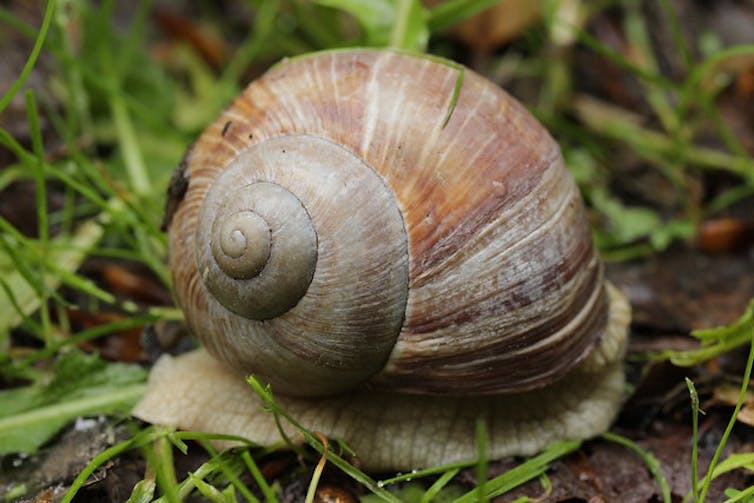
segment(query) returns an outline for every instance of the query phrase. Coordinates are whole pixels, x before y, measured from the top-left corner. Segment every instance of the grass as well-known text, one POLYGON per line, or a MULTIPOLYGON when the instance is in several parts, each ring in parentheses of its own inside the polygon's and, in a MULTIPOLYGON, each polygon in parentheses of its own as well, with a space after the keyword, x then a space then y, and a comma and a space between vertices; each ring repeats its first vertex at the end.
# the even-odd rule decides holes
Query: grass
MULTIPOLYGON (((30 237, 0 217, 0 372, 6 388, 0 395, 9 404, 27 403, 25 409, 0 408, 0 452, 13 452, 11 439, 34 437, 22 450, 34 452, 73 416, 103 412, 125 415, 143 387, 144 377, 134 365, 88 362, 90 373, 61 371, 66 361, 77 361, 81 344, 127 329, 182 316, 175 308, 135 304, 78 271, 87 260, 98 257, 142 263, 163 286, 170 288, 165 235, 159 230, 165 190, 173 168, 196 135, 241 88, 251 67, 255 72, 286 56, 353 46, 390 46, 414 52, 443 51, 444 30, 494 2, 487 0, 450 0, 428 10, 409 0, 374 2, 380 13, 365 12, 363 2, 339 1, 248 0, 253 25, 218 72, 188 47, 173 49, 170 60, 159 60, 150 42, 152 2, 138 1, 128 26, 116 26, 116 1, 48 0, 38 26, 30 25, 5 7, 0 7, 0 29, 28 40, 31 50, 16 79, 0 98, 0 114, 22 102, 29 138, 15 138, 10 131, 0 127, 0 143, 16 160, 0 172, 0 193, 25 182, 34 186, 36 232, 30 237), (77 329, 69 318, 72 311, 122 313, 122 320, 77 329), (44 90, 24 88, 42 57, 53 63, 44 90), (63 203, 54 207, 47 203, 52 192, 60 193, 63 203), (28 435, 32 424, 43 425, 38 434, 28 435), (343 21, 342 12, 350 13, 357 24, 343 21), (98 396, 85 395, 97 383, 98 396), (52 128, 54 143, 42 130, 52 128)), ((754 45, 712 49, 697 60, 690 54, 699 41, 685 39, 677 16, 666 0, 658 2, 671 21, 672 39, 684 67, 680 77, 668 78, 660 69, 638 1, 620 0, 623 28, 632 52, 610 49, 583 28, 603 3, 545 1, 542 19, 522 37, 522 45, 493 58, 498 68, 508 68, 510 79, 538 77, 542 82, 529 106, 562 143, 566 160, 599 222, 594 235, 604 256, 617 259, 645 256, 692 237, 699 222, 754 194, 754 162, 718 109, 718 97, 729 88, 732 63, 741 58, 754 58, 754 45), (651 122, 611 103, 576 93, 574 69, 551 55, 571 51, 575 44, 601 57, 638 83, 652 113, 651 122), (676 199, 668 208, 629 205, 610 188, 615 176, 609 161, 616 150, 630 152, 674 188, 676 199), (687 197, 701 172, 732 175, 736 183, 706 202, 687 197), (720 147, 701 146, 700 137, 715 138, 720 147)), ((265 481, 258 464, 272 451, 251 445, 218 454, 208 442, 218 436, 133 425, 133 436, 97 455, 72 483, 63 501, 71 501, 95 469, 127 451, 141 450, 149 468, 128 501, 179 501, 196 491, 210 501, 235 501, 237 493, 250 500, 276 501, 279 485, 265 481), (210 459, 181 479, 174 470, 174 452, 187 453, 189 439, 205 451, 210 459), (256 482, 252 489, 243 482, 244 476, 256 482)), ((484 501, 537 477, 549 492, 545 473, 550 463, 580 447, 576 442, 560 443, 503 474, 487 481, 486 436, 482 422, 477 430, 479 461, 437 467, 377 481, 343 460, 325 439, 298 425, 309 446, 320 455, 319 472, 326 460, 373 494, 371 501, 430 500, 484 501), (475 469, 480 485, 466 494, 454 480, 466 468, 475 469)), ((730 470, 754 465, 751 455, 723 453, 753 368, 750 354, 739 401, 703 480, 698 480, 697 434, 698 396, 689 380, 694 424, 693 489, 686 500, 704 501, 712 480, 730 470)), ((736 325, 699 333, 702 347, 694 353, 664 353, 656 357, 691 366, 753 342, 752 307, 736 325)), ((610 434, 605 437, 638 453, 655 476, 666 502, 670 492, 655 458, 629 439, 610 434)), ((250 382, 282 420, 298 424, 277 406, 270 392, 258 382, 250 382)), ((754 490, 729 491, 729 501, 744 501, 754 490)), ((319 479, 312 477, 309 493, 313 495, 319 479)), ((10 494, 20 496, 25 489, 18 485, 10 494)), ((464 73, 459 65, 458 93, 464 73)))

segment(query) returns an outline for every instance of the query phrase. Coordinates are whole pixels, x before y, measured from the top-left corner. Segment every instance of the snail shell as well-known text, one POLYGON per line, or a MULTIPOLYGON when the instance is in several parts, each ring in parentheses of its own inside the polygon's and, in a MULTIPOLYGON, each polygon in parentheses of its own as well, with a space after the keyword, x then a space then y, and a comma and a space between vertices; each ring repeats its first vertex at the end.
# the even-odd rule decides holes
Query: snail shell
MULTIPOLYGON (((513 98, 480 76, 451 63, 389 51, 357 50, 328 52, 285 61, 251 84, 204 133, 188 152, 176 177, 189 186, 168 217, 175 293, 189 325, 211 355, 231 368, 207 373, 254 373, 270 383, 276 394, 304 396, 369 393, 401 393, 400 408, 417 415, 411 404, 432 401, 432 397, 405 398, 405 394, 492 395, 490 403, 480 398, 477 407, 500 413, 499 393, 515 393, 515 400, 532 401, 524 391, 562 386, 575 374, 587 382, 600 375, 606 385, 595 383, 592 397, 611 404, 589 432, 564 431, 562 435, 581 438, 606 428, 620 401, 622 378, 620 363, 630 314, 619 292, 606 288, 602 266, 594 250, 583 204, 553 139, 513 98)), ((344 413, 341 397, 318 403, 347 424, 350 412, 344 413)), ((175 416, 141 414, 148 419, 176 422, 175 416)), ((288 403, 305 412, 312 400, 288 403)), ((350 434, 325 421, 322 430, 350 434)), ((395 465, 394 451, 379 467, 395 465)), ((442 407, 478 410, 456 402, 442 407)), ((418 457, 410 462, 429 463, 434 458, 418 457)), ((193 423, 211 429, 218 425, 193 423)))
POLYGON ((210 353, 243 372, 261 375, 280 393, 310 395, 337 393, 370 380, 373 385, 401 391, 424 393, 500 393, 537 388, 558 379, 584 359, 605 329, 607 306, 601 266, 595 254, 580 197, 553 139, 523 108, 500 89, 467 70, 455 104, 454 89, 462 74, 456 66, 392 52, 359 51, 327 53, 282 64, 251 85, 202 136, 185 159, 189 188, 170 225, 170 245, 176 294, 190 325, 210 353))

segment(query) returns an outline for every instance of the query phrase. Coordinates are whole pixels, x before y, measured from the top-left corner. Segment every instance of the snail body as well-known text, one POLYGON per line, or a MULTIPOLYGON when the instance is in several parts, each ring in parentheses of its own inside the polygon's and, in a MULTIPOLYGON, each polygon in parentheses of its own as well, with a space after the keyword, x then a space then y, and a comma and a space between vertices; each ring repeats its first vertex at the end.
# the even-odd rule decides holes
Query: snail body
MULTIPOLYGON (((243 393, 240 375, 253 373, 268 382, 289 408, 311 418, 310 427, 354 441, 353 420, 369 431, 370 409, 378 416, 390 453, 365 460, 367 466, 401 469, 473 456, 473 429, 452 453, 401 456, 384 413, 409 414, 395 424, 411 428, 430 408, 456 412, 439 416, 474 420, 480 415, 490 417, 492 455, 532 452, 556 438, 585 438, 605 430, 617 410, 622 390, 621 360, 630 313, 622 295, 605 283, 579 193, 565 168, 557 144, 520 104, 477 74, 456 65, 390 51, 358 50, 321 53, 283 62, 249 86, 191 147, 178 173, 189 185, 169 220, 171 262, 176 296, 190 326, 213 359, 204 356, 188 366, 236 383, 233 392, 243 393), (598 402, 606 410, 587 420, 566 406, 579 424, 574 432, 560 426, 558 435, 541 434, 522 451, 501 433, 520 430, 513 422, 494 427, 509 406, 560 395, 571 380, 596 383, 582 388, 580 401, 590 415, 598 402)), ((164 402, 166 391, 153 380, 153 389, 136 410, 144 419, 242 435, 264 442, 277 438, 273 419, 263 413, 238 415, 254 428, 213 424, 150 411, 149 401, 164 402)), ((538 429, 545 416, 561 422, 562 400, 527 416, 538 429)), ((165 383, 180 373, 174 361, 153 372, 165 383)), ((211 381, 202 377, 193 390, 211 381)))

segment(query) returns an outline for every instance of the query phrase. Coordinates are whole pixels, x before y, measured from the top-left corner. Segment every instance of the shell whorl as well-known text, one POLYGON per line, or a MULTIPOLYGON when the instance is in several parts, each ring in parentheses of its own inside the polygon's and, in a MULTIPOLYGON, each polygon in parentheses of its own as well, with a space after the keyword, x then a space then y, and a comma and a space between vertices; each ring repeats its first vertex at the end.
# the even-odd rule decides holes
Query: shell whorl
POLYGON ((219 267, 230 277, 236 279, 249 279, 258 275, 267 263, 269 259, 271 230, 267 221, 254 210, 235 210, 224 206, 213 224, 212 231, 212 254, 219 267))
POLYGON ((197 261, 208 290, 230 311, 250 319, 265 320, 281 315, 296 305, 306 292, 312 279, 317 261, 317 236, 312 222, 300 200, 291 192, 276 184, 268 182, 257 182, 235 189, 237 172, 245 166, 232 166, 217 180, 208 193, 201 219, 211 222, 211 226, 202 226, 197 242, 210 245, 197 247, 197 261))
POLYGON ((350 151, 326 139, 310 135, 294 134, 275 137, 253 145, 235 155, 208 187, 199 210, 194 241, 196 263, 201 279, 197 294, 207 308, 186 312, 190 323, 209 350, 243 371, 256 373, 273 383, 276 389, 289 394, 330 394, 350 388, 382 369, 400 331, 406 304, 408 276, 407 244, 403 220, 393 196, 379 176, 350 151))

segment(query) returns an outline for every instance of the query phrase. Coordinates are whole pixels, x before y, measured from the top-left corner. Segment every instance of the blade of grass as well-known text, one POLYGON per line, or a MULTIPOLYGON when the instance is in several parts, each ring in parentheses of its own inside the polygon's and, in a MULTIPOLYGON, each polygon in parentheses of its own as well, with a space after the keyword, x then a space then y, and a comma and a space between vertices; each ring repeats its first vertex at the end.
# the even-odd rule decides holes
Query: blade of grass
POLYGON ((699 106, 704 110, 704 115, 703 120, 711 121, 714 125, 718 135, 723 141, 726 147, 735 155, 744 157, 749 155, 747 149, 736 136, 729 124, 723 118, 712 96, 701 96, 698 102, 699 106))
POLYGON ((726 473, 736 469, 744 468, 750 471, 754 471, 754 453, 750 452, 743 452, 729 455, 726 459, 720 462, 715 468, 712 479, 714 479, 726 473))
POLYGON ((0 191, 5 190, 9 186, 15 182, 24 178, 27 171, 16 165, 6 165, 0 173, 0 191))
POLYGON ((397 48, 422 52, 426 50, 427 43, 429 36, 429 31, 426 22, 426 11, 419 0, 397 0, 395 19, 390 35, 388 45, 397 48))
POLYGON ((257 445, 245 438, 240 436, 202 432, 188 431, 176 431, 171 433, 171 438, 178 449, 179 448, 185 455, 185 440, 200 441, 229 441, 244 445, 249 448, 258 447, 257 445))
POLYGON ((429 12, 428 21, 428 25, 431 32, 436 32, 441 31, 501 2, 506 0, 448 0, 431 8, 429 12))
MULTIPOLYGON (((236 51, 224 70, 219 83, 227 89, 236 90, 241 77, 254 59, 258 56, 273 33, 282 8, 280 0, 267 0, 260 5, 255 14, 254 25, 247 38, 236 51)), ((232 96, 235 92, 229 92, 228 96, 232 96)))
MULTIPOLYGON (((41 333, 43 328, 24 311, 26 311, 16 298, 15 291, 15 287, 12 287, 4 278, 0 277, 0 288, 5 294, 8 304, 6 304, 6 312, 10 312, 9 306, 18 318, 17 322, 12 324, 8 323, 0 323, 0 354, 3 354, 7 349, 9 345, 9 334, 11 329, 21 324, 31 327, 32 333, 41 333)), ((16 280, 16 285, 20 284, 16 280)), ((27 283, 22 284, 27 286, 27 283)))
MULTIPOLYGON (((626 9, 624 26, 628 39, 634 50, 631 53, 640 67, 648 74, 656 75, 660 74, 648 34, 644 15, 642 14, 640 2, 636 0, 631 0, 623 3, 626 9)), ((680 117, 677 113, 675 108, 670 105, 665 89, 655 85, 653 81, 643 80, 647 100, 662 124, 665 130, 675 137, 679 131, 680 117)))
POLYGON ((727 61, 740 56, 749 56, 754 54, 754 44, 744 44, 721 49, 708 57, 703 61, 694 66, 684 82, 681 90, 679 108, 683 110, 695 104, 699 96, 707 94, 705 88, 711 80, 711 75, 720 71, 720 69, 727 61))
POLYGON ((545 501, 552 493, 552 483, 546 473, 544 473, 539 476, 539 482, 543 489, 543 493, 537 497, 535 501, 545 501))
POLYGON ((700 410, 699 407, 699 396, 693 383, 687 376, 685 379, 690 394, 692 411, 692 454, 691 458, 692 494, 695 498, 697 494, 696 488, 698 487, 698 418, 700 410))
MULTIPOLYGON (((616 65, 637 77, 669 90, 678 90, 683 87, 672 80, 665 77, 657 73, 647 71, 639 66, 622 54, 606 45, 585 30, 574 30, 578 41, 616 65)), ((563 29, 573 29, 571 26, 567 26, 563 29)))
MULTIPOLYGON (((151 186, 149 177, 127 103, 124 97, 123 83, 125 76, 125 69, 134 52, 134 40, 116 40, 109 31, 113 17, 114 2, 106 0, 95 14, 97 35, 98 40, 97 53, 100 70, 98 78, 106 84, 107 94, 107 101, 120 152, 131 189, 138 199, 142 199, 149 194, 151 186)), ((135 33, 139 29, 137 20, 131 33, 135 33)))
POLYGON ((653 475, 661 491, 664 503, 670 503, 672 500, 670 486, 662 471, 660 464, 656 457, 650 452, 646 451, 637 444, 631 440, 622 436, 609 432, 605 432, 602 437, 619 444, 629 449, 639 456, 653 475))
POLYGON ((733 496, 723 502, 724 503, 750 503, 754 498, 754 486, 738 492, 733 496))
POLYGON ((275 503, 278 501, 274 492, 257 466, 248 450, 244 450, 241 454, 241 457, 257 484, 265 499, 269 503, 275 503))
POLYGON ((383 46, 388 45, 389 36, 396 21, 395 13, 397 0, 373 0, 366 2, 359 0, 314 0, 318 4, 347 12, 357 20, 365 35, 365 45, 372 46, 383 46))
MULTIPOLYGON (((268 386, 264 386, 255 376, 248 376, 246 381, 263 402, 269 411, 283 418, 301 433, 305 441, 319 453, 324 455, 325 451, 324 446, 319 439, 299 423, 275 402, 271 391, 268 386)), ((331 452, 329 455, 329 461, 343 472, 386 501, 394 503, 401 503, 392 494, 384 489, 370 477, 347 462, 336 454, 331 452)))
MULTIPOLYGON (((16 262, 17 269, 4 278, 13 289, 17 302, 23 309, 27 316, 36 311, 48 295, 56 296, 55 291, 60 285, 65 284, 110 304, 115 303, 115 296, 99 288, 91 281, 70 272, 76 270, 87 256, 87 250, 102 238, 105 229, 95 220, 91 220, 81 225, 74 236, 67 241, 66 246, 43 257, 30 240, 26 239, 4 220, 0 218, 0 229, 23 244, 22 248, 28 256, 23 260, 19 258, 16 262), (46 266, 53 274, 48 275, 43 285, 35 273, 28 269, 30 261, 38 263, 43 260, 46 266)), ((0 322, 9 327, 16 326, 22 319, 10 303, 0 302, 0 322)), ((13 256, 16 252, 6 247, 7 252, 13 256)), ((65 302, 59 298, 57 302, 65 302)))
MULTIPOLYGON (((549 463, 578 449, 581 445, 581 441, 563 441, 551 445, 543 452, 501 475, 490 480, 483 484, 484 495, 488 498, 494 498, 542 474, 547 470, 549 463)), ((457 503, 470 503, 476 501, 479 494, 476 487, 454 502, 457 503)))
MULTIPOLYGON (((170 431, 168 437, 181 452, 186 453, 185 445, 181 440, 193 440, 197 441, 202 445, 210 445, 206 443, 211 440, 227 440, 239 443, 248 446, 252 446, 248 440, 237 436, 196 432, 170 431)), ((224 474, 223 470, 228 471, 228 467, 223 468, 227 461, 238 462, 237 458, 237 454, 233 449, 219 454, 212 450, 208 452, 212 457, 192 472, 194 476, 200 480, 204 480, 220 474, 224 474)), ((181 500, 189 496, 192 491, 196 488, 195 482, 196 478, 188 477, 176 485, 176 489, 178 496, 181 500)), ((155 503, 164 503, 164 496, 155 500, 155 503)), ((237 465, 241 468, 241 463, 237 465)))
POLYGON ((22 34, 29 39, 35 39, 38 35, 38 30, 15 15, 6 7, 0 6, 0 23, 8 25, 10 28, 15 30, 22 34))
POLYGON ((55 0, 48 0, 40 29, 31 52, 23 68, 18 77, 13 83, 8 90, 0 99, 0 114, 4 110, 25 83, 40 54, 51 24, 56 3, 55 0))
POLYGON ((80 32, 70 28, 81 22, 81 12, 82 6, 74 2, 66 1, 56 12, 55 20, 58 44, 52 50, 56 55, 62 71, 66 94, 64 99, 67 104, 63 113, 67 116, 61 125, 56 125, 57 117, 57 111, 55 107, 49 107, 47 114, 60 137, 65 139, 67 148, 77 150, 76 141, 77 136, 90 138, 94 137, 95 132, 89 107, 90 99, 84 87, 82 74, 79 67, 80 63, 76 49, 79 42, 75 34, 80 32))
POLYGON ((700 340, 702 344, 702 348, 682 351, 664 351, 652 356, 657 359, 669 359, 674 365, 683 366, 692 366, 710 359, 745 344, 750 341, 751 333, 754 329, 754 298, 747 307, 747 308, 738 320, 726 326, 691 331, 691 335, 700 340))
POLYGON ((158 437, 151 443, 143 447, 142 451, 144 452, 147 462, 155 476, 158 487, 168 502, 175 503, 180 501, 176 490, 177 482, 174 465, 172 446, 166 435, 163 435, 158 437))
POLYGON ((156 487, 156 483, 153 477, 152 478, 148 473, 145 478, 136 483, 133 488, 131 494, 125 503, 148 503, 153 500, 156 487))
MULTIPOLYGON (((0 321, 6 329, 10 329, 37 310, 42 301, 50 295, 57 296, 55 292, 44 284, 33 269, 35 264, 31 264, 23 258, 22 247, 9 235, 0 235, 0 250, 4 251, 13 267, 10 273, 4 279, 9 288, 13 293, 14 297, 13 301, 8 300, 0 305, 0 321), (20 314, 17 309, 20 308, 24 310, 20 314)), ((40 324, 41 333, 37 334, 44 341, 44 328, 40 324)), ((4 221, 0 218, 0 230, 5 230, 3 225, 4 221)), ((63 302, 58 295, 57 301, 63 302)))
POLYGON ((314 470, 310 481, 305 499, 305 503, 313 503, 316 496, 316 492, 318 484, 326 464, 329 450, 327 439, 320 432, 314 432, 314 435, 319 439, 323 446, 324 452, 321 456, 314 470))
POLYGON ((667 0, 660 0, 659 3, 662 9, 665 13, 669 21, 671 34, 682 62, 684 71, 691 67, 692 63, 691 54, 684 34, 682 25, 675 7, 667 0))
POLYGON ((117 45, 117 53, 114 59, 115 67, 113 68, 119 82, 122 82, 129 71, 133 68, 135 57, 143 45, 145 38, 146 25, 152 11, 153 0, 139 0, 133 10, 132 17, 125 37, 117 45))
MULTIPOLYGON (((203 464, 189 474, 189 476, 177 485, 176 492, 181 500, 186 499, 196 487, 195 480, 203 480, 207 477, 212 475, 219 470, 217 460, 211 459, 203 464)), ((154 501, 154 503, 165 503, 166 498, 164 495, 154 501)))
POLYGON ((424 493, 419 503, 430 503, 448 483, 459 473, 460 469, 458 467, 444 472, 424 493))
POLYGON ((0 418, 0 436, 8 436, 17 431, 29 431, 37 425, 47 424, 60 420, 67 422, 69 418, 73 418, 85 414, 129 406, 142 396, 146 388, 146 384, 140 383, 127 386, 117 391, 111 391, 102 395, 88 396, 69 400, 65 402, 38 408, 29 411, 0 418))
POLYGON ((743 406, 746 397, 746 393, 750 384, 751 373, 754 366, 754 326, 749 328, 750 338, 750 349, 738 399, 731 417, 713 456, 704 478, 699 496, 699 503, 703 503, 705 499, 709 489, 714 471, 718 461, 721 456, 731 432, 737 421, 738 414, 743 406))
MULTIPOLYGON (((216 488, 189 471, 188 476, 191 480, 197 489, 206 500, 215 503, 227 503, 227 501, 222 493, 216 488)), ((259 501, 255 499, 250 501, 259 501)))
MULTIPOLYGON (((46 187, 43 166, 45 162, 44 148, 36 102, 34 93, 32 89, 28 89, 25 94, 26 107, 33 153, 37 160, 30 165, 35 184, 35 199, 37 214, 37 221, 38 241, 41 257, 38 266, 37 274, 43 283, 47 282, 47 267, 49 234, 48 213, 46 187)), ((52 332, 50 320, 49 305, 45 302, 40 302, 38 311, 41 321, 41 336, 47 345, 52 342, 52 332)))
MULTIPOLYGON (((211 445, 207 440, 199 440, 200 445, 212 456, 212 458, 218 460, 218 467, 223 474, 240 493, 250 502, 258 502, 258 500, 250 491, 246 485, 242 483, 238 477, 225 461, 225 457, 219 454, 211 445)), ((236 459, 234 455, 232 459, 236 459)))
POLYGON ((110 97, 110 106, 112 117, 119 139, 119 143, 127 173, 128 173, 131 187, 136 195, 140 197, 146 196, 150 193, 151 185, 134 127, 125 103, 116 94, 110 97))
POLYGON ((707 209, 706 214, 711 215, 719 212, 724 209, 729 207, 746 198, 754 195, 754 183, 750 183, 746 184, 742 184, 724 191, 713 198, 707 205, 707 209))
MULTIPOLYGON (((679 151, 675 142, 665 134, 645 128, 639 125, 623 121, 613 120, 613 107, 582 95, 574 100, 574 110, 580 119, 598 135, 624 142, 642 157, 653 159, 662 158, 707 169, 723 170, 737 175, 750 183, 754 183, 754 159, 749 157, 734 155, 712 148, 689 144, 679 151)), ((624 115, 617 112, 616 117, 624 115)))
POLYGON ((165 435, 167 433, 161 428, 150 427, 139 432, 129 439, 123 441, 107 449, 93 458, 87 465, 78 475, 71 484, 67 492, 61 500, 61 503, 70 503, 92 474, 101 466, 111 459, 126 451, 143 446, 152 442, 161 435, 165 435))
POLYGON ((477 501, 481 503, 485 503, 489 500, 483 489, 484 484, 487 479, 488 465, 488 436, 486 423, 483 417, 477 419, 475 426, 475 441, 478 461, 477 462, 476 471, 477 493, 477 501))
POLYGON ((383 487, 400 482, 436 475, 455 470, 459 471, 462 469, 473 466, 477 463, 476 460, 470 460, 468 461, 458 462, 424 469, 415 471, 405 474, 397 475, 391 478, 379 480, 377 483, 380 487, 383 487))
POLYGON ((41 360, 51 357, 63 348, 69 346, 75 346, 102 336, 120 331, 141 327, 163 318, 157 314, 148 312, 138 315, 132 316, 116 321, 102 324, 89 328, 83 330, 65 339, 57 340, 45 347, 32 353, 19 361, 13 366, 18 370, 22 370, 33 365, 41 360))

